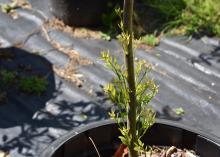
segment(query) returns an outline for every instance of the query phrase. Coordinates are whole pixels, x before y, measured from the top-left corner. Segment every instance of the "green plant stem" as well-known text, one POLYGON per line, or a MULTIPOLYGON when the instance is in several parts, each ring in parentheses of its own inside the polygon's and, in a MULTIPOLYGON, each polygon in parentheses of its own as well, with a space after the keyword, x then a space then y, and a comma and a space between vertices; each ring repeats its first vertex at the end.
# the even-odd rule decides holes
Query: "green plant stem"
POLYGON ((136 96, 135 78, 134 69, 134 63, 133 44, 133 8, 134 0, 124 0, 123 15, 123 21, 124 31, 128 34, 129 38, 129 42, 127 46, 126 44, 125 57, 126 65, 128 76, 127 78, 129 90, 129 99, 130 99, 128 107, 127 127, 129 132, 128 131, 129 136, 131 139, 129 147, 129 157, 138 157, 138 153, 134 149, 136 141, 137 141, 136 136, 136 107, 137 109, 136 96))

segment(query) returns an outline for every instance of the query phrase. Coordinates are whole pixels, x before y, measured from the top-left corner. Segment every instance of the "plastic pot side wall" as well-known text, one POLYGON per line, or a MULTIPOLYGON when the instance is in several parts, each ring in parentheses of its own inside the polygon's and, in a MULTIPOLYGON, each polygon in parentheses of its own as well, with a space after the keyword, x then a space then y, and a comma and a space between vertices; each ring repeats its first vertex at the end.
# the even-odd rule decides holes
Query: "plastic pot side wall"
MULTIPOLYGON (((96 123, 76 129, 66 135, 67 136, 62 137, 50 145, 39 157, 88 157, 97 156, 94 147, 89 139, 90 136, 95 143, 102 156, 113 156, 114 150, 120 142, 118 138, 120 134, 117 125, 112 121, 109 120, 96 123)), ((202 132, 197 130, 192 129, 180 124, 165 120, 159 120, 149 131, 143 138, 143 141, 147 144, 152 145, 169 146, 174 145, 180 148, 186 148, 195 150, 197 154, 201 157, 220 157, 220 142, 217 137, 213 137, 202 132)))

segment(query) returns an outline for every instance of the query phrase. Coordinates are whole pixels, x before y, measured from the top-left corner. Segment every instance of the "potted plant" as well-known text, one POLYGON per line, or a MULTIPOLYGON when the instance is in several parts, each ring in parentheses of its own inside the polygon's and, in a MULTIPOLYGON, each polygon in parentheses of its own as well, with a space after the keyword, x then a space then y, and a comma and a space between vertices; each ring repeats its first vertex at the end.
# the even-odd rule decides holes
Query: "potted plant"
POLYGON ((118 1, 116 0, 67 0, 50 0, 51 11, 55 16, 56 17, 60 19, 66 24, 73 26, 96 26, 101 24, 102 20, 102 15, 107 11, 112 9, 118 1))
MULTIPOLYGON (((155 124, 155 114, 152 108, 148 104, 157 92, 157 87, 152 79, 150 79, 147 75, 150 69, 144 61, 134 61, 133 44, 133 6, 134 0, 124 0, 124 5, 123 12, 117 9, 117 11, 123 22, 119 25, 122 31, 119 40, 121 43, 124 51, 125 63, 120 65, 115 57, 111 57, 109 53, 107 52, 102 53, 102 60, 104 60, 107 67, 112 70, 116 77, 114 78, 113 82, 106 85, 104 89, 112 101, 117 104, 117 108, 110 113, 110 116, 117 122, 109 121, 104 121, 79 128, 62 137, 56 141, 43 152, 39 157, 75 157, 110 156, 114 155, 115 150, 120 144, 119 137, 122 143, 128 147, 128 157, 137 157, 142 155, 143 151, 147 157, 147 148, 145 144, 151 145, 168 146, 174 145, 181 148, 192 149, 201 157, 220 157, 220 143, 219 139, 197 130, 192 129, 177 123, 159 120, 155 124)), ((163 156, 164 157, 171 157, 167 150, 163 156)))

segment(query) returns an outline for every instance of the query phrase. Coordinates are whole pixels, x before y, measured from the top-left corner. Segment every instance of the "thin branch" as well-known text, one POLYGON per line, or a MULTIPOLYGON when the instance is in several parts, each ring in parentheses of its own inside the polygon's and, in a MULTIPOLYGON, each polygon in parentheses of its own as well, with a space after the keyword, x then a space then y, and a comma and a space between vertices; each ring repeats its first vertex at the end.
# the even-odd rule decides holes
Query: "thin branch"
POLYGON ((98 155, 98 157, 102 157, 101 156, 94 142, 90 136, 89 138, 93 145, 98 155))

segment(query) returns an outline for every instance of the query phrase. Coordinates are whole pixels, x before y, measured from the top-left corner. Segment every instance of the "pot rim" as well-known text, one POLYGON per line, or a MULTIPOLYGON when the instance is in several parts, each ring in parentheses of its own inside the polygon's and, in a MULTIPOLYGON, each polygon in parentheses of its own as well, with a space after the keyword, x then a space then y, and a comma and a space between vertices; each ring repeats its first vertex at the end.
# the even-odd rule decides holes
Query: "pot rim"
MULTIPOLYGON (((45 155, 50 156, 67 141, 80 134, 86 131, 97 128, 103 126, 114 124, 116 124, 116 122, 114 120, 108 119, 106 120, 105 120, 94 122, 80 126, 70 131, 64 135, 60 137, 53 142, 47 147, 44 149, 43 150, 38 157, 44 157, 45 155)), ((172 127, 178 128, 194 133, 203 137, 204 137, 220 147, 220 138, 216 136, 205 131, 203 131, 197 128, 193 128, 193 126, 191 126, 174 121, 170 120, 162 119, 156 119, 156 124, 161 124, 166 125, 172 127)))

